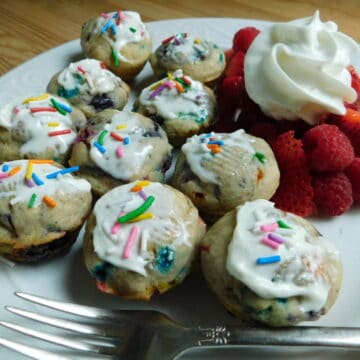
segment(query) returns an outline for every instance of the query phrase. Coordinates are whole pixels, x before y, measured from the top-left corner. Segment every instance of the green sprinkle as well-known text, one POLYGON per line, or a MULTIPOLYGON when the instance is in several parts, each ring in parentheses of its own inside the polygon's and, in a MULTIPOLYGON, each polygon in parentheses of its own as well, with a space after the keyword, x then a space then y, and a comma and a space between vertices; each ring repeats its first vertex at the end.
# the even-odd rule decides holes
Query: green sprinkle
POLYGON ((266 156, 264 154, 257 152, 254 155, 263 165, 266 161, 266 156))
POLYGON ((67 114, 67 112, 59 106, 59 105, 54 98, 50 98, 52 99, 50 100, 53 105, 60 114, 65 115, 67 114))
POLYGON ((184 81, 180 78, 175 78, 176 81, 186 88, 190 86, 184 82, 186 81, 184 81))
POLYGON ((137 217, 142 214, 147 210, 149 209, 153 202, 154 202, 155 198, 155 197, 151 195, 149 196, 148 196, 144 203, 141 206, 134 210, 118 218, 117 221, 120 223, 125 223, 137 217))
POLYGON ((220 63, 222 63, 224 59, 223 55, 224 54, 220 53, 219 58, 220 63))
POLYGON ((79 84, 84 84, 85 82, 85 80, 81 74, 75 73, 73 76, 75 77, 79 84))
POLYGON ((291 227, 282 220, 278 220, 277 223, 278 224, 280 228, 288 229, 292 229, 291 227))
POLYGON ((98 138, 98 143, 101 145, 105 144, 104 143, 104 139, 106 135, 108 132, 107 130, 103 130, 100 134, 98 138))
POLYGON ((34 206, 37 195, 34 193, 33 193, 28 204, 29 209, 30 208, 33 208, 34 206))
POLYGON ((120 62, 117 52, 116 52, 113 48, 111 53, 115 67, 118 67, 120 62))
POLYGON ((137 29, 133 27, 130 27, 129 30, 134 33, 138 30, 137 29))

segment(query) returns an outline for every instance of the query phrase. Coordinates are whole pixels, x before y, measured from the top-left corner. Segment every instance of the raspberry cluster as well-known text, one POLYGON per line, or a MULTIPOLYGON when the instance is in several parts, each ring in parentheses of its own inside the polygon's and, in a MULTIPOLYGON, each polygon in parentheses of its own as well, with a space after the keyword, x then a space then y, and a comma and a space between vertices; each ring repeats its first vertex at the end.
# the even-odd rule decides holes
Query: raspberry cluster
POLYGON ((227 67, 223 78, 219 84, 217 90, 220 120, 216 126, 215 131, 232 131, 238 128, 243 128, 251 134, 264 138, 271 145, 278 162, 281 173, 280 186, 272 199, 278 208, 295 213, 304 217, 314 215, 335 216, 340 215, 349 210, 352 205, 360 203, 360 78, 354 67, 350 66, 349 71, 352 77, 352 87, 358 92, 358 100, 352 104, 345 104, 347 109, 345 116, 339 116, 330 114, 319 119, 318 125, 311 127, 302 121, 294 122, 286 121, 278 122, 264 115, 256 104, 251 101, 246 93, 244 80, 244 61, 247 50, 259 32, 256 28, 248 27, 239 30, 234 36, 232 49, 226 51, 227 61, 227 67))

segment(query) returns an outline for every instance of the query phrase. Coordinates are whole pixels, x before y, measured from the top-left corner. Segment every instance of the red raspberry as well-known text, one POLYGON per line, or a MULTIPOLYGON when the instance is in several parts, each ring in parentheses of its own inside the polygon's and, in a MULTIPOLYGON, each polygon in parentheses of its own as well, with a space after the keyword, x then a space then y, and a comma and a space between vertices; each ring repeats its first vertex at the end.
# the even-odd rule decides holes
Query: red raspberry
POLYGON ((249 47, 253 41, 260 32, 257 28, 253 27, 245 27, 236 32, 233 38, 233 49, 236 51, 241 51, 245 53, 246 53, 249 47))
POLYGON ((356 156, 360 157, 360 112, 352 109, 348 108, 346 113, 343 117, 335 116, 331 117, 329 121, 333 124, 337 125, 342 132, 348 137, 354 149, 355 155, 356 156))
POLYGON ((354 202, 355 203, 360 203, 360 158, 358 157, 359 158, 355 158, 353 162, 345 169, 345 173, 349 179, 352 185, 353 198, 354 202))
POLYGON ((347 176, 342 172, 335 172, 331 173, 324 173, 318 174, 313 178, 314 200, 317 206, 319 214, 327 216, 337 216, 342 214, 349 210, 353 202, 352 189, 351 183, 347 176))
POLYGON ((301 140, 295 139, 293 131, 289 131, 282 134, 273 142, 272 147, 281 172, 280 185, 272 199, 275 203, 277 207, 283 210, 291 212, 304 217, 314 215, 316 211, 316 207, 313 201, 313 191, 311 183, 311 177, 307 166, 306 159, 301 140))
POLYGON ((243 76, 244 74, 244 61, 245 57, 244 53, 239 51, 234 54, 230 60, 227 66, 225 71, 225 75, 226 77, 239 76, 243 76))
POLYGON ((312 128, 306 132, 303 138, 304 149, 308 158, 310 169, 321 172, 326 171, 341 171, 353 161, 354 157, 354 150, 349 140, 343 132, 336 125, 322 124, 312 128))
POLYGON ((260 122, 255 124, 250 128, 248 132, 253 135, 262 138, 271 144, 274 140, 276 140, 280 132, 280 129, 278 125, 274 123, 266 122, 260 122))
POLYGON ((225 77, 219 85, 217 91, 217 96, 219 112, 219 121, 215 125, 213 131, 233 131, 237 129, 238 125, 235 118, 236 117, 237 109, 241 109, 245 90, 244 80, 242 76, 225 77))

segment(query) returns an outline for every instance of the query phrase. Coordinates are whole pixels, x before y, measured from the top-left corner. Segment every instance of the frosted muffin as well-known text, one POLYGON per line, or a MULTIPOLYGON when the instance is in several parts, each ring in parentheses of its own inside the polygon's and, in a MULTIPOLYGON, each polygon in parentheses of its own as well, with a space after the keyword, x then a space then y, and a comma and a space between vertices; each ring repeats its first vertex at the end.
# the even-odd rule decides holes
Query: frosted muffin
POLYGON ((293 325, 301 321, 316 320, 327 312, 336 300, 342 281, 342 266, 338 252, 330 241, 324 238, 310 223, 299 216, 276 209, 271 202, 262 199, 248 202, 225 215, 210 228, 202 243, 202 251, 201 256, 203 273, 209 285, 226 308, 237 317, 245 321, 258 322, 275 327, 293 325))
POLYGON ((121 110, 126 104, 128 100, 130 92, 129 86, 123 81, 106 68, 105 64, 98 60, 92 59, 86 59, 72 63, 62 71, 55 74, 50 81, 47 87, 47 91, 51 93, 56 94, 65 98, 74 106, 78 108, 88 117, 89 117, 100 111, 110 108, 121 110))
POLYGON ((198 245, 205 232, 205 225, 199 217, 197 210, 186 196, 169 186, 145 181, 140 181, 116 187, 98 200, 87 223, 84 242, 85 263, 91 274, 95 277, 98 289, 107 293, 119 295, 124 298, 131 299, 149 300, 155 292, 164 293, 182 281, 189 272, 197 251, 198 245))
POLYGON ((42 95, 25 99, 22 101, 14 101, 0 110, 0 162, 20 159, 24 158, 53 159, 63 164, 66 164, 71 146, 76 137, 78 130, 86 123, 86 119, 83 113, 79 110, 71 107, 65 99, 49 94, 42 94, 42 95))
POLYGON ((238 130, 232 133, 211 133, 190 137, 182 147, 172 180, 172 185, 182 192, 189 196, 204 218, 211 223, 230 210, 247 201, 263 198, 268 200, 275 192, 279 184, 280 173, 273 153, 270 147, 264 140, 247 134, 242 130, 238 130))
POLYGON ((182 70, 177 70, 172 74, 168 73, 168 77, 143 89, 135 105, 135 110, 144 115, 150 117, 161 125, 167 134, 170 142, 174 145, 178 146, 184 143, 187 137, 194 135, 207 130, 215 120, 216 114, 216 101, 211 89, 188 76, 184 76, 182 70))
POLYGON ((20 160, 3 163, 0 167, 0 255, 15 261, 26 262, 35 262, 52 257, 69 249, 75 240, 79 229, 85 220, 91 209, 92 198, 90 185, 87 181, 74 177, 72 173, 78 168, 64 168, 50 160, 31 159, 33 160, 20 160))
POLYGON ((186 75, 190 76, 194 79, 207 84, 212 85, 221 75, 225 67, 225 58, 223 50, 210 41, 194 37, 187 33, 181 33, 163 40, 160 46, 151 54, 150 61, 152 67, 155 73, 158 77, 165 77, 168 71, 172 72, 178 69, 182 69, 186 75))
POLYGON ((142 69, 150 56, 152 48, 152 42, 148 32, 138 13, 131 11, 120 11, 105 13, 88 21, 83 25, 81 33, 81 45, 86 57, 97 59, 104 62, 109 69, 126 81, 131 79, 137 75, 142 69))
POLYGON ((140 179, 145 179, 155 181, 163 181, 171 162, 171 146, 164 131, 152 120, 139 114, 125 111, 109 110, 104 110, 89 120, 89 124, 81 131, 73 147, 69 163, 73 166, 80 166, 79 176, 83 177, 91 183, 92 189, 96 194, 101 195, 119 185, 140 179))

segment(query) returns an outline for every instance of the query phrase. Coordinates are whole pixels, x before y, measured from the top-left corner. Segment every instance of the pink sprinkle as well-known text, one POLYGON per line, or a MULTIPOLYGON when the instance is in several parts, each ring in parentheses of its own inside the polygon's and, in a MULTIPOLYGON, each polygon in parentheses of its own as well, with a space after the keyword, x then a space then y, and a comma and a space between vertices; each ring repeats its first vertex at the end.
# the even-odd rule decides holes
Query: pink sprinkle
POLYGON ((269 239, 270 239, 280 244, 284 243, 284 239, 278 235, 273 233, 271 233, 268 235, 269 239))
POLYGON ((137 227, 136 225, 131 228, 129 236, 125 245, 122 257, 125 259, 129 258, 130 254, 130 252, 134 244, 139 230, 138 225, 137 227))
POLYGON ((110 15, 109 17, 109 14, 105 13, 102 13, 101 16, 106 19, 109 19, 110 15))
POLYGON ((20 112, 20 109, 17 107, 16 107, 13 109, 13 113, 16 114, 20 112))
POLYGON ((262 238, 262 243, 263 243, 274 249, 278 249, 278 248, 280 244, 272 240, 267 237, 263 237, 265 238, 262 238))
POLYGON ((122 147, 120 146, 118 146, 116 150, 116 154, 118 158, 122 158, 124 154, 124 151, 122 147))
POLYGON ((165 81, 163 85, 167 87, 169 89, 171 89, 175 87, 176 86, 172 83, 174 82, 169 81, 165 81))
POLYGON ((147 197, 146 193, 142 190, 141 190, 138 192, 140 196, 141 196, 144 201, 145 199, 146 201, 147 197))
MULTIPOLYGON (((112 227, 111 232, 112 235, 116 235, 119 231, 121 227, 121 224, 120 223, 116 221, 112 227)), ((124 212, 120 212, 118 216, 119 217, 123 216, 126 213, 124 212)))
POLYGON ((275 221, 274 223, 266 225, 262 225, 260 226, 260 230, 263 232, 270 232, 276 230, 278 227, 278 225, 275 221))
POLYGON ((83 74, 85 74, 86 71, 85 71, 83 67, 79 66, 78 65, 77 70, 83 74))
POLYGON ((4 179, 9 177, 9 174, 7 173, 3 173, 1 174, 0 175, 0 179, 4 179))

